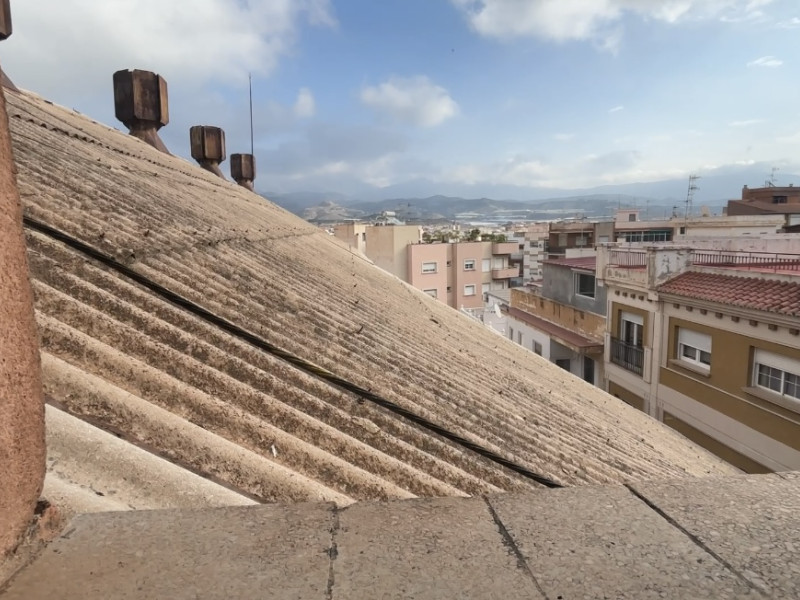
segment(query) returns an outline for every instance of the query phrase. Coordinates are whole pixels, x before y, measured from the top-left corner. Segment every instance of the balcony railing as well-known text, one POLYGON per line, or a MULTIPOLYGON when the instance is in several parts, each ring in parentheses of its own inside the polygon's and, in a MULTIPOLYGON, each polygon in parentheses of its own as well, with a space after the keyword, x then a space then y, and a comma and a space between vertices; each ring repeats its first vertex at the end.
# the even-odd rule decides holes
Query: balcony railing
POLYGON ((644 351, 643 347, 630 344, 616 338, 611 338, 610 358, 612 363, 616 364, 636 374, 641 376, 643 372, 644 356, 644 351))
POLYGON ((492 255, 501 255, 506 254, 511 255, 519 252, 519 242, 494 242, 492 245, 492 255))
POLYGON ((620 250, 609 250, 608 265, 621 268, 644 268, 647 264, 647 254, 642 251, 620 250))
POLYGON ((762 252, 747 252, 704 250, 693 250, 692 255, 692 264, 699 266, 721 267, 780 272, 781 271, 800 271, 800 255, 762 252))
POLYGON ((491 270, 492 275, 492 279, 508 279, 518 277, 520 272, 519 266, 513 266, 513 267, 494 269, 491 270))

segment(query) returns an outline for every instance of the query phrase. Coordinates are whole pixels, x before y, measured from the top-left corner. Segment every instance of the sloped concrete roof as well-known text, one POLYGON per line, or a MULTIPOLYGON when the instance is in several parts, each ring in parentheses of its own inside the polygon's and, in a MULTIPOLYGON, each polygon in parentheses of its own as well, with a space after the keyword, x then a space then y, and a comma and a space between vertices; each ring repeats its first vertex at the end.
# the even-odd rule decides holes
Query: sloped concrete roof
MULTIPOLYGON (((94 248, 154 282, 301 359, 309 361, 526 468, 568 486, 730 473, 733 469, 648 417, 495 334, 371 265, 326 234, 258 196, 215 177, 181 159, 161 154, 143 143, 28 93, 7 95, 20 190, 26 215, 94 248)), ((60 407, 184 467, 210 476, 265 501, 329 500, 341 504, 360 499, 479 494, 531 488, 535 483, 253 346, 44 233, 30 229, 27 237, 41 338, 45 392, 60 407)))

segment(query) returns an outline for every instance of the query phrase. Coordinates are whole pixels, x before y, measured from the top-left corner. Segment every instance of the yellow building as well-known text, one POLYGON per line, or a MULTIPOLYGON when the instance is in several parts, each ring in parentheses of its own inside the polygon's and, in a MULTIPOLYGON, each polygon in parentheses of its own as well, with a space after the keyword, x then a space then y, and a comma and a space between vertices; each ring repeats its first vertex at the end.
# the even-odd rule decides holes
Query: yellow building
MULTIPOLYGON (((608 299, 605 369, 608 392, 656 418, 748 473, 800 469, 800 254, 759 252, 665 246, 648 248, 611 247, 600 250, 598 259, 608 299)), ((789 246, 797 242, 785 236, 780 245, 789 246)))

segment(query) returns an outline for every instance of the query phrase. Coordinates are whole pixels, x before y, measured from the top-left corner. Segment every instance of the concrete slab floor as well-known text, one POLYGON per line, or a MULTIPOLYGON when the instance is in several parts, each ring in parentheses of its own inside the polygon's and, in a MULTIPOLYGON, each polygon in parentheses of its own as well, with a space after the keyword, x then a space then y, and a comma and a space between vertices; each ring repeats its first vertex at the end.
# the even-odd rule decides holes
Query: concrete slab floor
POLYGON ((680 528, 757 589, 774 598, 800 598, 800 477, 795 473, 724 479, 713 479, 676 483, 638 484, 632 487, 657 509, 661 511, 680 528))
POLYGON ((329 504, 98 513, 75 518, 56 542, 10 583, 0 600, 119 600, 141 599, 202 600, 267 598, 301 600, 523 598, 557 600, 597 598, 798 598, 800 555, 800 478, 786 474, 646 484, 634 487, 575 488, 484 498, 451 498, 360 503, 340 510, 329 504))

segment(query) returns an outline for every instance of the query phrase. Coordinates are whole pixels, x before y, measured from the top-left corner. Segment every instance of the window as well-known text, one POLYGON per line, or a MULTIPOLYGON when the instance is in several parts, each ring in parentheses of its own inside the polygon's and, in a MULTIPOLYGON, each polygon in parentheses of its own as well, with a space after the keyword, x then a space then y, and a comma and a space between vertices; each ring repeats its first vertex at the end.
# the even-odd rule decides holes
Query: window
POLYGON ((643 320, 642 316, 622 311, 620 325, 620 337, 626 344, 641 347, 643 344, 643 338, 642 334, 643 328, 643 320))
POLYGON ((474 271, 476 268, 476 263, 475 259, 465 259, 464 262, 464 270, 467 271, 474 271))
POLYGON ((686 227, 685 226, 681 226, 679 229, 679 234, 681 235, 685 235, 686 231, 686 227))
POLYGON ((711 337, 707 334, 700 333, 686 328, 679 328, 678 333, 678 353, 677 358, 681 361, 704 370, 708 370, 711 365, 711 350, 712 342, 711 337))
POLYGON ((465 285, 464 288, 464 296, 472 296, 476 295, 476 287, 473 283, 469 285, 465 285))
POLYGON ((541 356, 542 354, 542 344, 538 342, 534 341, 532 343, 532 349, 534 353, 541 356))
POLYGON ((594 384, 595 374, 595 365, 594 360, 587 356, 583 356, 583 379, 588 382, 594 384))
POLYGON ((453 287, 449 286, 448 285, 446 289, 447 293, 451 293, 452 292, 452 288, 453 287))
POLYGON ((634 213, 629 213, 628 216, 628 221, 631 222, 635 222, 636 220, 636 214, 634 213))
POLYGON ((482 290, 481 290, 484 294, 490 291, 490 284, 488 283, 483 283, 482 286, 482 290))
POLYGON ((362 241, 365 242, 366 240, 366 232, 364 232, 360 235, 362 235, 362 241))
POLYGON ((772 199, 773 203, 778 204, 786 204, 788 200, 788 197, 783 195, 776 195, 772 197, 772 199))
POLYGON ((523 344, 523 336, 522 331, 518 331, 517 334, 517 343, 521 345, 523 344))
POLYGON ((501 257, 494 257, 493 259, 493 263, 492 268, 497 269, 501 269, 505 268, 504 259, 501 257))
POLYGON ((509 327, 509 339, 513 341, 514 335, 514 329, 511 327, 509 327))
POLYGON ((556 365, 561 368, 567 371, 571 371, 571 363, 570 359, 557 359, 555 362, 556 365))
POLYGON ((567 245, 567 234, 565 233, 559 233, 558 236, 558 246, 563 247, 567 245))
POLYGON ((756 387, 762 388, 779 395, 795 401, 800 401, 800 363, 789 358, 757 349, 754 355, 754 365, 753 382, 756 387))
POLYGON ((590 298, 595 298, 596 290, 596 280, 594 275, 583 273, 575 273, 575 292, 576 294, 590 298))
POLYGON ((437 289, 426 289, 425 288, 424 293, 432 297, 432 298, 436 298, 438 297, 438 293, 437 289))
POLYGON ((491 271, 491 259, 483 259, 482 262, 482 272, 487 273, 491 271))
POLYGON ((437 273, 438 268, 437 262, 422 262, 422 273, 437 273))
POLYGON ((579 247, 588 245, 588 237, 585 235, 578 235, 575 239, 575 245, 579 247))

